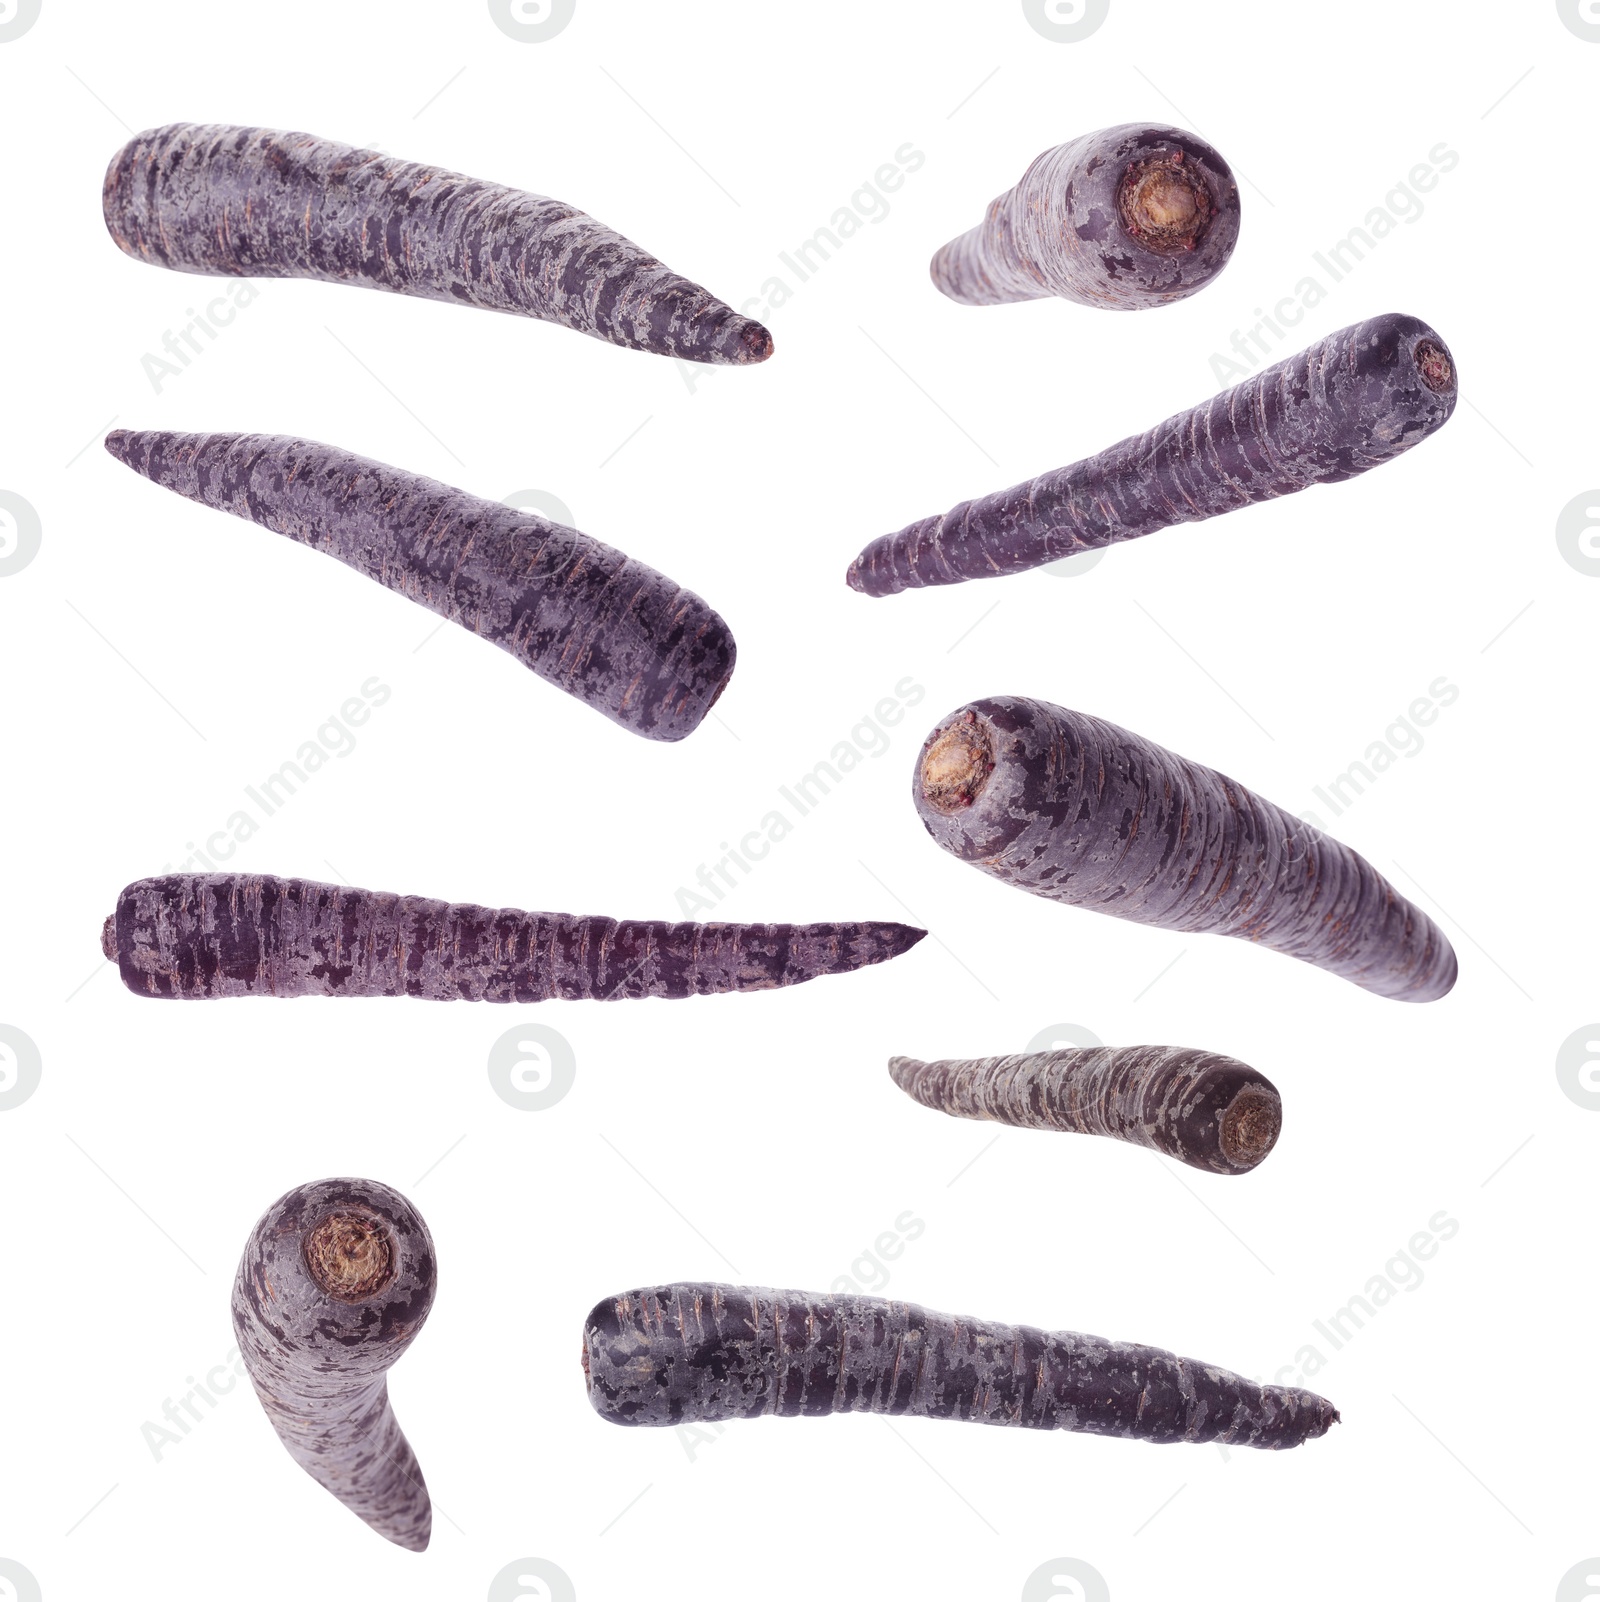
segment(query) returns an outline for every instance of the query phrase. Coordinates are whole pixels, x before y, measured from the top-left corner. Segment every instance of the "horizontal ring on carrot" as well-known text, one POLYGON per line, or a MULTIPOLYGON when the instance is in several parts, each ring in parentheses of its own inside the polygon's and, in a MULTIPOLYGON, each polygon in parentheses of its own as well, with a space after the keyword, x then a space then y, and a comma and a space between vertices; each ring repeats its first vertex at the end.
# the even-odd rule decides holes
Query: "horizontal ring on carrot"
POLYGON ((968 305, 989 305, 1057 296, 1086 306, 1136 310, 1184 299, 1212 281, 1229 261, 1239 232, 1239 192, 1232 173, 1216 150, 1198 137, 1172 127, 1128 123, 1081 136, 1039 155, 1016 186, 990 203, 983 222, 941 248, 930 263, 933 282, 948 297, 968 305))
POLYGON ((112 431, 106 449, 131 470, 184 497, 246 519, 331 557, 505 650, 537 675, 643 739, 676 742, 694 731, 723 691, 735 667, 736 647, 726 622, 697 595, 633 558, 575 529, 328 445, 282 435, 112 431))
POLYGON ((670 923, 488 908, 265 875, 177 874, 136 881, 123 891, 102 932, 102 949, 134 994, 167 999, 210 999, 247 996, 407 997, 528 1004, 549 999, 642 999, 767 990, 885 962, 914 946, 926 932, 893 922, 789 924, 670 923))
POLYGON ((1415 317, 1388 314, 1348 327, 1140 435, 1123 440, 1093 457, 921 520, 872 542, 849 565, 846 583, 869 597, 1010 574, 1184 523, 1196 522, 1317 485, 1345 480, 1395 458, 1436 431, 1452 414, 1458 394, 1455 364, 1439 335, 1415 317))
POLYGON ((1312 964, 1384 997, 1419 1002, 1442 998, 1456 981, 1456 958, 1441 929, 1356 853, 1226 776, 1101 719, 1032 699, 1004 695, 976 701, 944 718, 924 743, 913 776, 913 799, 926 830, 946 851, 1006 883, 1053 900, 1168 929, 1235 936, 1312 964))
POLYGON ((1275 1087, 1247 1064, 1216 1053, 1168 1045, 1068 1049, 978 1059, 925 1062, 898 1056, 890 1059, 889 1072, 896 1085, 919 1103, 955 1117, 993 1121, 1017 1127, 1105 1136, 1159 1152, 1200 1170, 1239 1175, 1256 1167, 1272 1150, 1281 1129, 1281 1100, 1275 1087))
POLYGON ((374 1530, 408 1551, 426 1550, 431 1532, 431 1502, 419 1466, 388 1402, 386 1374, 422 1327, 432 1305, 435 1283, 434 1245, 426 1225, 405 1197, 378 1182, 356 1179, 332 1179, 299 1186, 276 1201, 251 1231, 238 1269, 232 1300, 233 1326, 243 1362, 269 1420, 296 1463, 374 1530))
POLYGON ((116 245, 133 258, 189 273, 235 277, 300 278, 355 285, 537 318, 616 344, 693 361, 746 366, 772 354, 769 331, 669 269, 618 233, 562 201, 302 133, 220 124, 172 124, 136 135, 113 158, 102 186, 105 222, 116 245))
POLYGON ((1151 1347, 936 1313, 908 1303, 854 1295, 829 1295, 706 1284, 673 1284, 634 1290, 598 1303, 585 1322, 582 1353, 589 1401, 602 1418, 619 1425, 670 1426, 766 1416, 798 1417, 855 1412, 1091 1433, 1152 1442, 1210 1442, 1272 1450, 1292 1448, 1324 1434, 1340 1416, 1330 1402, 1305 1390, 1253 1382, 1231 1372, 1151 1347))

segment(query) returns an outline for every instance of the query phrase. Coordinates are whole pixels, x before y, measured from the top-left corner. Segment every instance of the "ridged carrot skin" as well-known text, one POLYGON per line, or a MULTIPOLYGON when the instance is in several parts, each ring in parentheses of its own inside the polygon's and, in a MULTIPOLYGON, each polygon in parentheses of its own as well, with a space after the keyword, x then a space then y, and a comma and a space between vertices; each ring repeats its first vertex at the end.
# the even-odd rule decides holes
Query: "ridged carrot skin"
POLYGON ((105 441, 109 453, 132 470, 181 496, 262 526, 331 557, 506 651, 537 675, 643 739, 672 742, 693 733, 722 692, 735 668, 736 645, 725 621, 697 595, 640 562, 577 530, 344 450, 308 440, 278 435, 114 430, 105 441))
POLYGON ((736 924, 636 921, 480 907, 262 874, 176 874, 136 881, 124 890, 102 933, 102 950, 134 994, 165 999, 212 999, 251 996, 415 997, 429 1000, 533 1003, 548 1000, 668 998, 774 989, 887 961, 921 941, 924 931, 896 923, 736 924))
POLYGON ((1239 193, 1231 170, 1215 149, 1195 135, 1166 125, 1126 124, 1085 134, 1039 155, 1015 186, 990 203, 983 222, 939 249, 931 262, 932 281, 949 298, 975 307, 1057 296, 1090 307, 1135 310, 1182 300, 1211 282, 1228 262, 1239 234, 1239 193))
POLYGON ((1275 1086, 1246 1064, 1218 1053, 1173 1046, 1068 1049, 988 1058, 925 1062, 902 1056, 891 1058, 888 1071, 896 1086, 922 1105, 955 1117, 996 1122, 1016 1127, 1104 1136, 1155 1151, 1203 1171, 1239 1175, 1256 1167, 1270 1152, 1281 1130, 1281 1101, 1275 1086))
POLYGON ((744 365, 764 360, 773 350, 770 333, 577 208, 550 198, 303 133, 232 125, 179 123, 136 134, 112 159, 103 184, 105 225, 119 248, 135 259, 189 273, 233 277, 300 278, 355 285, 541 319, 623 346, 699 362, 744 365))
POLYGON ((1358 854, 1228 777, 1106 721, 1036 700, 1002 695, 975 701, 944 718, 924 744, 913 777, 913 800, 929 834, 945 850, 1007 884, 1053 900, 1168 929, 1234 936, 1310 963, 1384 997, 1417 1002, 1442 998, 1456 981, 1456 958, 1441 929, 1358 854))
POLYGON ((1323 1435, 1340 1416, 1330 1403, 1308 1391, 1255 1383, 1228 1371, 1147 1346, 937 1313, 897 1300, 705 1284, 672 1284, 634 1290, 598 1303, 584 1324, 583 1357, 589 1401, 603 1419, 624 1426, 671 1426, 767 1416, 798 1417, 854 1412, 1090 1433, 1163 1444, 1182 1441, 1282 1450, 1323 1435))
POLYGON ((1184 523, 1200 521, 1317 485, 1340 482, 1394 459, 1432 434, 1451 416, 1458 396, 1455 364, 1442 340, 1425 322, 1403 314, 1388 314, 1345 328, 1214 397, 1092 457, 919 521, 870 543, 852 562, 846 576, 849 586, 869 596, 1007 575, 1184 523))
POLYGON ((232 1316, 238 1346, 257 1395, 284 1446, 303 1469, 376 1532, 409 1551, 425 1551, 431 1532, 431 1502, 417 1460, 391 1409, 385 1375, 418 1334, 431 1308, 435 1283, 434 1245, 426 1225, 405 1197, 374 1180, 332 1179, 299 1186, 279 1199, 259 1220, 246 1244, 233 1289, 232 1316))

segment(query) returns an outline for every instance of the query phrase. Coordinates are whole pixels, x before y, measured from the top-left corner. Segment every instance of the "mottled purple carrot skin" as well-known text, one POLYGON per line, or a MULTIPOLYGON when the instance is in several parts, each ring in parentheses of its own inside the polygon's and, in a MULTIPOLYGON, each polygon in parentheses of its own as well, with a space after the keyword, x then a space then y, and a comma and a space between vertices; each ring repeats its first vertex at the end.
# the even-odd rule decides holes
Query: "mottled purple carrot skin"
POLYGON ((430 1311, 435 1285, 434 1245, 426 1225, 408 1201, 389 1187, 367 1179, 332 1179, 299 1186, 279 1199, 258 1222, 245 1246, 233 1290, 232 1317, 239 1348, 258 1397, 283 1444, 301 1467, 379 1534, 407 1550, 424 1551, 431 1532, 431 1503, 421 1471, 389 1404, 385 1375, 419 1332, 430 1311))
POLYGON ((1424 322, 1402 314, 1387 314, 1342 330, 1202 403, 1085 460, 956 507, 873 541, 856 557, 845 575, 851 588, 871 596, 1009 574, 1186 522, 1200 521, 1317 485, 1345 480, 1391 460, 1435 432, 1452 414, 1458 393, 1454 363, 1442 341, 1424 322))
POLYGON ((894 923, 750 924, 672 923, 487 908, 262 874, 176 874, 136 881, 123 891, 102 935, 102 947, 134 994, 165 999, 210 999, 249 996, 417 997, 430 1000, 532 1003, 546 1000, 667 998, 773 989, 890 960, 921 940, 925 931, 894 923))
POLYGON ((948 297, 968 305, 991 305, 1056 296, 1085 305, 1113 309, 1141 309, 1187 298, 1215 278, 1230 258, 1239 232, 1239 193, 1232 172, 1214 148, 1194 135, 1173 127, 1129 124, 1085 134, 1038 156, 1016 186, 991 202, 982 223, 940 248, 930 263, 933 282, 948 297))
POLYGON ((332 446, 286 436, 114 430, 105 441, 109 453, 139 474, 188 499, 252 521, 329 556, 500 647, 542 678, 642 738, 676 742, 695 730, 725 687, 735 667, 736 647, 727 625, 699 596, 614 548, 573 529, 332 446))
POLYGON ((924 1062, 902 1056, 890 1059, 889 1072, 896 1085, 920 1104, 955 1117, 998 1122, 1017 1127, 1105 1136, 1162 1153, 1192 1167, 1219 1174, 1243 1174, 1258 1165, 1273 1148, 1281 1127, 1281 1101, 1275 1086, 1246 1064, 1213 1052, 1169 1046, 1070 1049, 977 1059, 924 1062))
POLYGON ((583 1353, 589 1400, 601 1417, 620 1425, 669 1426, 772 1415, 789 1417, 862 1412, 1109 1435, 1161 1444, 1183 1440, 1283 1450, 1322 1435, 1340 1416, 1329 1402, 1307 1391, 1254 1383, 1235 1374, 1150 1347, 931 1312, 911 1304, 875 1298, 700 1284, 674 1284, 635 1290, 600 1302, 585 1321, 583 1353))
POLYGON ((1239 937, 1317 966, 1387 998, 1421 1002, 1445 996, 1456 980, 1456 958, 1442 931, 1358 854, 1233 780, 1106 721, 1029 698, 1002 696, 976 701, 945 718, 925 743, 913 779, 913 798, 927 831, 945 850, 1002 881, 1047 898, 1157 927, 1239 937))
POLYGON ((367 287, 542 319, 624 346, 711 364, 750 364, 771 355, 771 334, 592 218, 561 201, 302 133, 227 125, 173 124, 138 134, 113 157, 102 188, 105 222, 116 245, 136 260, 204 275, 312 279, 367 287))

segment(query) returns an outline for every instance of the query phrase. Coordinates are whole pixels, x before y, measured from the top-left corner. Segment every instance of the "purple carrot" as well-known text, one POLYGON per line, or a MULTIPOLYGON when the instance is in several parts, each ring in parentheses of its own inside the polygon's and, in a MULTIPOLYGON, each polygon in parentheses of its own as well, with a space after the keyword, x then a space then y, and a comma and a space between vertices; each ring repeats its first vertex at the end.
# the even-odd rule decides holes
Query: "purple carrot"
POLYGON ((924 743, 913 778, 913 799, 927 831, 946 851, 1006 883, 1050 899, 1161 928, 1235 936, 1305 961, 1387 998, 1426 1002, 1446 995, 1456 980, 1456 957, 1441 930, 1356 853, 1233 780, 1108 722, 1036 700, 1002 695, 973 702, 944 718, 924 743))
POLYGON ((1015 187, 991 202, 983 222, 941 248, 930 263, 933 282, 948 297, 968 305, 991 305, 1056 296, 1088 306, 1137 310, 1186 298, 1213 280, 1228 262, 1239 232, 1239 194, 1232 172, 1207 142, 1174 127, 1126 124, 1083 135, 1038 156, 1015 187))
POLYGON ((102 932, 102 949, 136 995, 169 999, 210 999, 245 996, 411 996, 425 999, 531 1003, 547 1000, 668 998, 774 989, 887 961, 921 941, 925 931, 895 923, 741 924, 642 921, 488 908, 267 875, 175 874, 135 881, 123 891, 102 932))
POLYGON ((889 1072, 895 1084, 920 1104, 955 1117, 998 1122, 1017 1127, 1105 1136, 1162 1153, 1195 1168, 1222 1174, 1241 1174, 1255 1168, 1272 1150, 1281 1128, 1281 1101, 1275 1086, 1246 1064, 1213 1052, 1170 1046, 1078 1048, 989 1058, 925 1062, 901 1056, 890 1059, 889 1072))
POLYGON ((1413 316, 1388 314, 1348 327, 1150 430, 1111 446, 1099 455, 922 520, 872 542, 855 559, 845 575, 851 588, 876 598, 912 588, 1011 574, 1179 524, 1195 522, 1320 484, 1342 481, 1391 460, 1432 434, 1451 416, 1457 396, 1456 366, 1439 336, 1413 316))
POLYGON ((280 1198, 258 1222, 245 1246, 233 1290, 232 1318, 240 1352, 261 1404, 288 1452, 315 1480, 378 1533, 409 1551, 425 1551, 431 1531, 431 1503, 421 1471, 388 1401, 386 1374, 421 1329, 432 1304, 435 1281, 434 1243, 424 1222, 404 1196, 382 1184, 361 1179, 333 1179, 301 1185, 280 1198))
POLYGON ((301 278, 362 286, 542 319, 623 346, 701 362, 744 365, 764 360, 773 351, 770 333, 584 213, 561 201, 302 133, 228 125, 173 124, 136 135, 112 159, 103 186, 103 215, 115 244, 135 259, 189 273, 228 277, 301 278))
POLYGON ((706 1284, 674 1284, 636 1290, 599 1302, 585 1322, 583 1358, 589 1401, 602 1418, 619 1425, 670 1426, 766 1416, 794 1417, 856 1412, 1092 1433, 1161 1444, 1181 1441, 1285 1450, 1324 1434, 1340 1416, 1329 1402, 1305 1390, 1258 1384, 1232 1373, 1151 1347, 931 1312, 908 1303, 854 1295, 829 1295, 706 1284))
POLYGON ((698 596, 635 559, 574 529, 329 445, 277 435, 115 431, 105 441, 111 455, 146 478, 184 497, 247 519, 323 553, 505 650, 534 673, 640 737, 663 741, 681 740, 700 724, 734 672, 736 649, 725 621, 698 596))

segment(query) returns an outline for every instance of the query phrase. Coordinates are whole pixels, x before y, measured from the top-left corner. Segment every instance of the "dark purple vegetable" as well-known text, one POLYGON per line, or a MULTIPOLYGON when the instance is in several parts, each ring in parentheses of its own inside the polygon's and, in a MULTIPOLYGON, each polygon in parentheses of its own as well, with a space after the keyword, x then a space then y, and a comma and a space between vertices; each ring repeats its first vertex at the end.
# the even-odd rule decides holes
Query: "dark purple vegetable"
POLYGON ((924 1062, 902 1056, 890 1059, 889 1072, 896 1085, 921 1104, 955 1117, 993 1121, 1018 1127, 1106 1136, 1144 1147, 1208 1172, 1238 1175, 1256 1167, 1273 1148, 1281 1128, 1281 1101, 1275 1086, 1244 1063, 1217 1053, 1173 1046, 1134 1046, 1118 1048, 1076 1048, 991 1058, 924 1062))
POLYGON ((762 361, 773 351, 770 333, 578 209, 553 199, 305 134, 231 125, 175 124, 138 134, 115 155, 104 179, 103 206, 106 225, 117 246, 136 259, 190 273, 236 277, 303 278, 368 287, 543 319, 616 344, 695 361, 739 365, 762 361))
POLYGON ((1209 283, 1226 266, 1239 234, 1239 194, 1230 168, 1207 142, 1176 128, 1129 123, 1087 134, 1040 154, 1015 187, 991 202, 983 222, 939 249, 931 262, 931 277, 943 294, 968 305, 988 305, 1057 296, 1085 305, 1115 309, 1139 309, 1184 299, 1209 283))
POLYGON ((1182 1440, 1283 1450, 1324 1434, 1340 1416, 1329 1402, 1305 1390, 1267 1385, 1154 1348, 932 1312, 907 1303, 853 1295, 829 1295, 706 1284, 671 1284, 632 1291, 597 1304, 585 1324, 583 1358, 589 1401, 602 1418, 620 1425, 669 1426, 772 1415, 790 1417, 859 1412, 1093 1433, 1163 1444, 1182 1440))
POLYGON ((411 996, 425 999, 531 1003, 551 999, 639 999, 767 990, 877 964, 901 954, 922 939, 925 931, 894 923, 746 924, 640 921, 487 908, 266 875, 176 874, 135 881, 123 891, 102 932, 102 948, 135 995, 174 999, 210 999, 244 996, 411 996))
POLYGON ((404 1196, 382 1184, 361 1179, 333 1179, 301 1185, 280 1198, 258 1222, 245 1246, 233 1290, 232 1318, 239 1349, 259 1399, 285 1447, 301 1467, 379 1534, 410 1551, 425 1551, 431 1531, 431 1503, 420 1468, 388 1402, 386 1373, 420 1331, 432 1304, 435 1282, 434 1244, 424 1222, 404 1196))
POLYGON ((1318 484, 1340 482, 1393 459, 1433 433, 1452 415, 1457 395, 1456 366, 1439 336, 1417 318, 1389 313, 1346 328, 1148 431, 1111 446, 1098 455, 928 518, 872 542, 855 558, 846 575, 850 587, 875 598, 914 588, 1015 573, 1179 524, 1199 521, 1318 484))
POLYGON ((133 470, 184 497, 252 521, 325 554, 505 650, 536 674, 644 739, 676 741, 694 731, 721 693, 735 668, 735 644, 724 620, 699 597, 636 560, 576 530, 328 445, 281 435, 113 431, 106 439, 108 452, 133 470))
POLYGON ((948 852, 1007 883, 1054 900, 1169 929, 1236 936, 1313 964, 1387 998, 1424 1002, 1445 996, 1456 980, 1456 957, 1441 930, 1356 853, 1227 777, 1100 719, 1028 698, 1001 696, 976 701, 945 718, 924 743, 912 782, 915 805, 929 834, 948 852))

